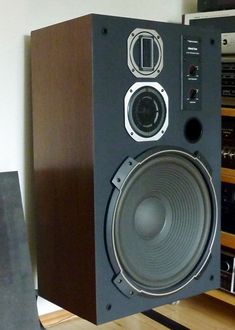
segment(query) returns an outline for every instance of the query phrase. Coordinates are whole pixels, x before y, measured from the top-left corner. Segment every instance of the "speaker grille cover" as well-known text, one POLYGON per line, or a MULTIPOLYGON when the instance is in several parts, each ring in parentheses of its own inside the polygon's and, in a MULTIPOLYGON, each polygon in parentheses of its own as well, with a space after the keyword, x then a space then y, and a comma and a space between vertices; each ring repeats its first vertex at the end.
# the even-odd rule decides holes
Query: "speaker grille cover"
POLYGON ((208 259, 217 224, 217 203, 209 173, 206 168, 198 158, 184 152, 175 150, 168 150, 153 154, 136 163, 128 160, 128 164, 123 164, 115 176, 113 182, 118 182, 110 204, 110 209, 108 213, 108 221, 112 224, 107 227, 111 229, 112 263, 116 265, 116 273, 120 272, 123 278, 136 290, 147 294, 162 295, 177 291, 198 275, 208 259))

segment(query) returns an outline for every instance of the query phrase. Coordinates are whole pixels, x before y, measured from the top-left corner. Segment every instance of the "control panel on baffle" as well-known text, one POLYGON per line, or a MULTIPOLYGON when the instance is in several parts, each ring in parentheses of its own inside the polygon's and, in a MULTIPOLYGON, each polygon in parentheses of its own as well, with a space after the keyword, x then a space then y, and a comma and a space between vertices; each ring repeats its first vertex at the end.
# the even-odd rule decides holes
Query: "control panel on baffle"
POLYGON ((182 89, 182 110, 200 110, 201 104, 201 70, 200 66, 201 52, 201 43, 200 38, 189 36, 185 37, 185 35, 182 39, 182 48, 183 52, 182 63, 183 70, 182 81, 183 88, 182 89))

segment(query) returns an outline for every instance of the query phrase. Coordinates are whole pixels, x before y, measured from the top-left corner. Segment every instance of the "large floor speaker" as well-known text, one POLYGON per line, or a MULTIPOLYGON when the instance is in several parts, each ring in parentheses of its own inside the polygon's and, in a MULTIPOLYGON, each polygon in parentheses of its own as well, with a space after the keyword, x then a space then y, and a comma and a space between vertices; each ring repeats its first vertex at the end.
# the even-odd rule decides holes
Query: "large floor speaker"
POLYGON ((219 286, 220 268, 220 209, 220 35, 212 30, 174 24, 98 15, 89 15, 32 32, 32 80, 35 186, 38 230, 38 275, 40 295, 68 310, 95 323, 105 322, 204 292, 219 286))

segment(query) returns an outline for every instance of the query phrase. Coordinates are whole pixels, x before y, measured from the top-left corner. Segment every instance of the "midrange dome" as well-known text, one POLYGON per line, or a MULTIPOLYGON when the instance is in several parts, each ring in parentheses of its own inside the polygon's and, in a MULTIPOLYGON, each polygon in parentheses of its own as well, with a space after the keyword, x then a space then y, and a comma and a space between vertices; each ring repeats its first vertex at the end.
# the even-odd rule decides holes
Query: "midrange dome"
POLYGON ((124 116, 126 132, 137 142, 156 141, 160 139, 164 134, 168 126, 169 118, 169 103, 168 96, 164 88, 158 82, 136 82, 130 87, 125 96, 124 101, 124 116))
POLYGON ((208 259, 213 242, 217 223, 217 204, 213 186, 209 173, 201 161, 195 156, 179 150, 164 150, 145 157, 141 161, 129 159, 123 164, 114 177, 113 182, 116 187, 111 200, 108 215, 108 237, 112 237, 112 241, 108 241, 110 256, 117 277, 115 282, 125 294, 134 294, 134 292, 140 292, 151 295, 165 295, 179 290, 198 275, 208 259))

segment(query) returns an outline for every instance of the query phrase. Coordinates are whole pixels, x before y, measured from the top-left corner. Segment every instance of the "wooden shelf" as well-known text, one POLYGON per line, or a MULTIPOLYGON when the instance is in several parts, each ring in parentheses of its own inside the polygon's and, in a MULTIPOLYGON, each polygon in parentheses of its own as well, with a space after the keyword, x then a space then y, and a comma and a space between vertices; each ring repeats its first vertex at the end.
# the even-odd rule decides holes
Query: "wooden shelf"
POLYGON ((59 324, 71 319, 76 318, 76 316, 65 310, 60 310, 47 314, 41 315, 40 318, 41 323, 42 321, 43 326, 48 327, 55 326, 53 325, 59 324))
POLYGON ((233 234, 225 232, 222 231, 221 234, 221 245, 235 250, 235 234, 233 234))
POLYGON ((235 306, 235 295, 231 294, 231 293, 220 290, 214 290, 206 292, 206 294, 220 300, 229 304, 235 306))
POLYGON ((234 169, 222 168, 221 173, 221 178, 223 182, 232 183, 234 183, 235 185, 235 171, 234 169))
POLYGON ((222 110, 222 116, 228 116, 235 117, 235 108, 226 108, 224 107, 220 110, 222 110))
MULTIPOLYGON (((220 300, 214 298, 209 295, 202 294, 194 297, 182 300, 177 304, 166 304, 155 309, 158 313, 179 323, 184 327, 188 329, 201 329, 205 330, 218 329, 234 329, 234 305, 222 304, 220 300)), ((74 329, 93 330, 103 329, 110 330, 142 329, 149 330, 166 329, 166 327, 159 323, 145 316, 141 313, 136 314, 107 323, 103 325, 97 326, 87 321, 76 316, 70 317, 70 314, 62 311, 61 313, 56 312, 40 317, 46 329, 61 330, 70 330, 74 329)))

